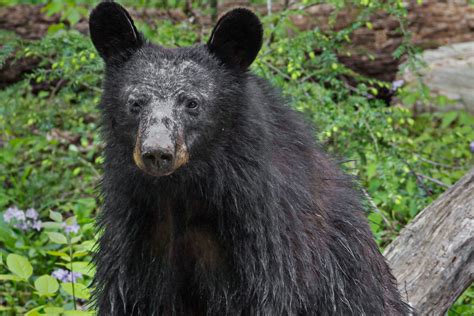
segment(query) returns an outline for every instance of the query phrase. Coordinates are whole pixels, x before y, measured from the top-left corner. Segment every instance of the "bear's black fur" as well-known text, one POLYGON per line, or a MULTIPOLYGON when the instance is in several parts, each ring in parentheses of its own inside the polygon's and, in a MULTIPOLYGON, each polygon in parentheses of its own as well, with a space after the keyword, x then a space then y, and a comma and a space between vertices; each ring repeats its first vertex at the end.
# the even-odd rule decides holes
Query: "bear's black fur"
POLYGON ((103 135, 105 142, 105 172, 102 184, 104 203, 98 222, 102 232, 95 260, 97 267, 95 282, 97 307, 100 315, 400 315, 409 313, 409 308, 401 299, 390 271, 374 240, 366 221, 360 195, 349 177, 341 173, 331 160, 315 143, 312 130, 297 113, 285 105, 278 92, 264 80, 246 71, 259 51, 262 41, 262 30, 258 18, 246 9, 235 9, 220 19, 207 44, 183 48, 165 48, 145 41, 126 11, 114 2, 103 2, 92 12, 90 21, 91 39, 106 63, 103 98, 100 106, 103 116, 103 135))

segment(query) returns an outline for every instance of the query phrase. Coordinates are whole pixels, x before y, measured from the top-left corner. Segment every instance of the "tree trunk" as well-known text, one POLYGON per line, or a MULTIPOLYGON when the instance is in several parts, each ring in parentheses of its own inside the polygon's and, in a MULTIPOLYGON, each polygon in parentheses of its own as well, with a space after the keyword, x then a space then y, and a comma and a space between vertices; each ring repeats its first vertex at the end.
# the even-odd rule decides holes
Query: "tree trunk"
POLYGON ((461 294, 474 281, 474 168, 466 175, 419 214, 402 230, 400 234, 386 249, 385 255, 398 282, 401 294, 417 311, 421 315, 443 315, 461 294))

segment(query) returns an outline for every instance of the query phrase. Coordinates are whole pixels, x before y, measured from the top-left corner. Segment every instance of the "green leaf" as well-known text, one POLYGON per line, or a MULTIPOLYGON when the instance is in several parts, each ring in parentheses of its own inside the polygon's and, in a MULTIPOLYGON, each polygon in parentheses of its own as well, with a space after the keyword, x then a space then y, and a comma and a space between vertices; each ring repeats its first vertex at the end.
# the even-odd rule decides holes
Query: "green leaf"
POLYGON ((23 279, 15 275, 9 274, 0 274, 0 281, 20 281, 23 279))
POLYGON ((381 230, 381 224, 383 219, 381 215, 378 213, 373 212, 368 215, 368 219, 370 227, 373 232, 377 232, 381 230))
POLYGON ((26 313, 25 316, 38 316, 43 315, 38 312, 43 308, 43 306, 39 306, 37 307, 36 307, 26 313))
POLYGON ((62 222, 58 222, 48 221, 42 223, 42 227, 46 229, 61 229, 62 227, 62 222))
POLYGON ((15 248, 15 239, 10 228, 5 225, 7 224, 3 223, 0 223, 0 241, 2 241, 8 246, 11 248, 15 248))
POLYGON ((41 296, 50 296, 54 294, 59 289, 59 285, 56 279, 53 277, 49 275, 43 275, 38 278, 34 283, 36 289, 41 296))
POLYGON ((71 239, 71 243, 74 244, 80 241, 82 237, 81 234, 80 236, 72 237, 71 239))
POLYGON ((67 13, 65 14, 66 18, 70 24, 71 25, 75 25, 80 20, 81 16, 79 12, 73 8, 71 8, 65 12, 67 13))
POLYGON ((52 211, 50 211, 49 214, 49 216, 53 221, 58 222, 62 222, 63 219, 61 213, 52 211))
POLYGON ((67 261, 71 261, 71 258, 67 253, 58 251, 47 251, 46 253, 53 256, 60 257, 65 260, 67 261))
POLYGON ((65 221, 66 225, 72 225, 76 223, 77 223, 76 217, 74 216, 70 216, 72 217, 68 217, 65 221))
POLYGON ((51 24, 48 28, 47 33, 49 34, 53 34, 65 29, 66 29, 66 25, 65 27, 64 23, 60 22, 60 23, 51 24))
POLYGON ((367 177, 370 179, 374 177, 376 175, 377 171, 377 164, 375 163, 371 163, 367 165, 367 177))
POLYGON ((64 311, 63 315, 64 314, 66 316, 90 316, 95 315, 93 314, 95 313, 91 312, 76 310, 71 310, 69 311, 64 311))
POLYGON ((441 128, 445 128, 447 127, 457 118, 458 114, 457 112, 449 112, 445 114, 442 119, 441 128))
POLYGON ((82 243, 78 245, 77 244, 77 249, 83 250, 89 252, 89 251, 93 251, 95 247, 96 243, 94 241, 90 240, 87 240, 82 243))
MULTIPOLYGON (((72 269, 75 273, 76 272, 80 273, 84 275, 91 276, 91 278, 94 274, 94 266, 89 262, 83 261, 79 261, 77 262, 72 262, 72 269)), ((66 267, 70 267, 71 265, 69 262, 66 266, 66 267)))
POLYGON ((61 285, 64 291, 68 294, 72 296, 73 296, 73 285, 74 287, 74 294, 76 298, 88 300, 90 296, 90 293, 88 289, 84 284, 67 282, 68 283, 62 283, 61 285))
POLYGON ((64 5, 59 1, 58 1, 52 0, 54 1, 50 1, 41 11, 46 13, 47 16, 52 16, 52 15, 60 12, 64 9, 64 5))
POLYGON ((48 236, 51 241, 58 244, 68 244, 66 236, 60 233, 52 232, 47 232, 48 236))
POLYGON ((60 314, 64 312, 64 308, 60 307, 44 307, 44 312, 48 314, 60 314))
POLYGON ((417 100, 419 99, 419 95, 415 93, 407 93, 402 99, 402 103, 405 105, 410 106, 414 105, 417 100))
POLYGON ((33 271, 33 269, 30 263, 27 258, 16 254, 9 254, 7 257, 7 266, 10 271, 24 280, 28 280, 28 278, 32 275, 33 271))

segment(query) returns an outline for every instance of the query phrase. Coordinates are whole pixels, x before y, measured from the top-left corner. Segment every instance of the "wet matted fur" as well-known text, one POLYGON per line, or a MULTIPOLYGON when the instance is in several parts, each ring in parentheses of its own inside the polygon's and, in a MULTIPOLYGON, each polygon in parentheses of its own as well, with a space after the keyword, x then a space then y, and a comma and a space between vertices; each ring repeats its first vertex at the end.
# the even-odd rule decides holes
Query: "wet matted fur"
POLYGON ((289 108, 276 90, 268 82, 247 71, 261 47, 263 32, 258 18, 248 10, 236 9, 223 16, 215 27, 208 43, 184 48, 166 48, 147 42, 137 30, 126 10, 114 2, 103 2, 92 12, 90 22, 91 37, 105 64, 104 90, 101 103, 103 136, 105 143, 105 172, 101 186, 104 202, 98 222, 102 233, 95 259, 97 270, 95 279, 97 308, 100 315, 405 315, 410 309, 401 299, 390 271, 373 238, 365 217, 360 194, 349 177, 343 174, 315 142, 312 129, 299 114, 289 108), (163 147, 164 142, 172 160, 164 172, 157 163, 151 167, 143 161, 144 150, 163 147))

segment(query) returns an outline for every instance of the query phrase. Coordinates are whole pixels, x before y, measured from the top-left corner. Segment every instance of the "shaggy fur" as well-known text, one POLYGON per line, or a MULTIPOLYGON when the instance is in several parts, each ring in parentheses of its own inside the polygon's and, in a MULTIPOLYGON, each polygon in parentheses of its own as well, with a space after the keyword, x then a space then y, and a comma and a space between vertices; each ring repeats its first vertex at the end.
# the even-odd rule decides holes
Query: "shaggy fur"
POLYGON ((95 281, 97 306, 100 315, 406 315, 410 309, 400 298, 393 276, 379 251, 367 224, 359 192, 355 190, 350 178, 342 173, 314 141, 314 132, 298 114, 285 105, 278 92, 264 80, 249 73, 247 69, 257 54, 261 44, 261 28, 257 18, 248 10, 236 9, 222 18, 207 45, 170 49, 146 42, 137 31, 125 10, 115 3, 102 3, 92 12, 90 25, 92 40, 106 64, 104 91, 100 107, 103 115, 103 137, 105 141, 105 172, 102 184, 104 203, 98 222, 102 232, 95 258, 97 269, 95 281), (153 176, 138 168, 133 156, 139 133, 151 126, 156 129, 165 128, 171 135, 178 130, 184 135, 189 160, 170 175, 153 176), (190 114, 181 105, 181 93, 198 100, 200 107, 190 114))

